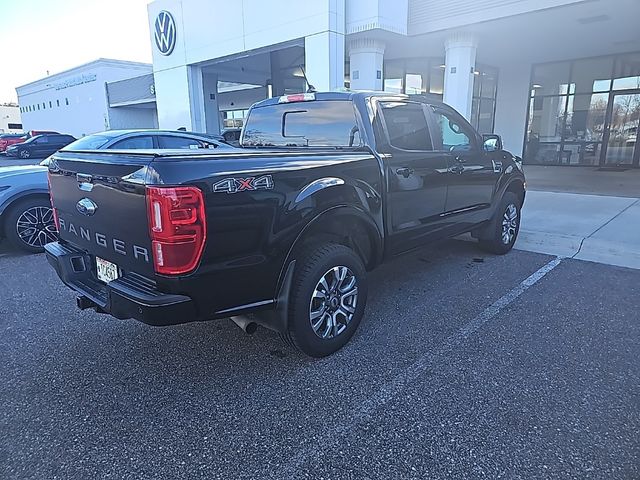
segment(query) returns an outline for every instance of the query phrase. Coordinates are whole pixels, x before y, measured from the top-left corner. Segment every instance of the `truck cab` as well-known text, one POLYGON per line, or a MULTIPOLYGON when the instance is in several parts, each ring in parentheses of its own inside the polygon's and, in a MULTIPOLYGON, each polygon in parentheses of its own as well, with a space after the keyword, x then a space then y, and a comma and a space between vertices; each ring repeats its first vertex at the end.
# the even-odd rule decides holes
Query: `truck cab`
POLYGON ((155 326, 231 317, 245 327, 257 323, 280 333, 293 345, 310 356, 325 356, 342 347, 354 333, 365 311, 368 272, 382 262, 436 240, 471 232, 483 248, 499 255, 509 252, 516 240, 525 193, 523 169, 517 158, 503 150, 499 135, 480 135, 451 107, 426 97, 354 92, 310 92, 265 100, 252 106, 240 139, 241 148, 224 151, 79 151, 70 146, 53 155, 49 168, 51 195, 61 240, 46 246, 47 257, 63 281, 78 293, 78 305, 123 318, 134 318, 155 326))

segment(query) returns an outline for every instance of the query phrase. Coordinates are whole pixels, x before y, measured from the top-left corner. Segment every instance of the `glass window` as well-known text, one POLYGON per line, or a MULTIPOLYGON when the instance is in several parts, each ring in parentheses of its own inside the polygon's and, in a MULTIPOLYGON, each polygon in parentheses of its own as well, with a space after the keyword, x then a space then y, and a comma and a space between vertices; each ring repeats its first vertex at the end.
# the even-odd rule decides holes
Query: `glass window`
POLYGON ((562 62, 535 66, 533 74, 533 83, 532 87, 535 91, 535 95, 557 95, 569 93, 570 62, 562 62))
POLYGON ((615 77, 613 84, 613 90, 640 89, 640 54, 622 55, 617 59, 615 77))
POLYGON ((568 104, 565 132, 565 141, 595 141, 599 142, 603 140, 608 102, 608 93, 603 94, 586 94, 570 96, 568 104))
POLYGON ((603 58, 589 59, 581 60, 573 62, 572 73, 572 85, 575 85, 575 93, 606 92, 610 90, 611 84, 611 78, 613 70, 613 57, 605 57, 603 58))
POLYGON ((389 143, 394 147, 406 150, 413 150, 426 151, 433 150, 425 113, 423 105, 418 103, 392 102, 381 103, 382 112, 389 139, 389 143))
POLYGON ((561 141, 567 97, 563 96, 555 96, 553 97, 535 97, 531 99, 530 115, 529 122, 529 139, 536 137, 537 141, 544 142, 557 142, 561 141))
POLYGON ((444 88, 445 66, 443 61, 439 61, 435 62, 432 61, 430 70, 429 89, 429 93, 442 97, 444 92, 444 88))
POLYGON ((476 127, 479 133, 486 134, 493 133, 494 127, 494 123, 495 101, 492 99, 481 98, 479 102, 479 109, 476 127))
POLYGON ((186 137, 168 136, 158 136, 159 148, 164 149, 197 149, 203 147, 203 142, 196 139, 186 137))
POLYGON ((403 93, 404 84, 403 86, 404 74, 404 61, 389 61, 384 63, 384 83, 383 90, 392 93, 403 93))
POLYGON ((326 146, 341 147, 358 146, 361 142, 353 106, 350 101, 328 101, 313 101, 271 105, 252 109, 248 117, 244 131, 243 145, 252 146, 270 146, 313 147, 326 146))
POLYGON ((68 106, 69 104, 69 99, 67 98, 65 98, 66 105, 68 106))
POLYGON ((48 137, 43 135, 35 139, 34 138, 34 143, 41 144, 47 143, 49 142, 49 138, 48 137))
POLYGON ((448 151, 470 150, 472 147, 471 136, 466 126, 462 125, 455 117, 448 113, 436 110, 434 114, 438 131, 436 134, 441 142, 443 150, 448 151))
POLYGON ((57 105, 58 108, 60 106, 60 102, 58 98, 56 101, 57 105))
POLYGON ((122 140, 109 147, 111 149, 154 149, 152 136, 137 136, 122 140))
POLYGON ((89 135, 77 140, 67 147, 67 149, 84 150, 90 150, 99 149, 112 139, 111 137, 99 135, 89 135))
POLYGON ((404 84, 406 94, 423 94, 427 92, 429 77, 428 79, 429 71, 429 64, 427 60, 423 59, 412 59, 406 61, 406 70, 404 84))

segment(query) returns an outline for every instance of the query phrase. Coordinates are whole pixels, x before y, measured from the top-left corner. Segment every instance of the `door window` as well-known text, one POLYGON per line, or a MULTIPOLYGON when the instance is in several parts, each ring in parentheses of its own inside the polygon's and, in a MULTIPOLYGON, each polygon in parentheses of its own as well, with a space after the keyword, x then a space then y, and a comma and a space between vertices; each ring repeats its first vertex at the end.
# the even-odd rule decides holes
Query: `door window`
POLYGON ((422 104, 418 103, 396 102, 381 102, 382 114, 391 146, 404 150, 423 151, 429 151, 433 149, 424 108, 422 104))
POLYGON ((48 142, 48 138, 47 136, 43 136, 34 140, 34 143, 39 144, 49 143, 48 142))
POLYGON ((186 137, 170 136, 158 136, 159 144, 159 148, 164 149, 195 149, 202 148, 202 142, 196 139, 186 137))
POLYGON ((108 148, 115 149, 153 149, 153 141, 152 137, 148 136, 137 136, 122 140, 116 143, 108 148))
POLYGON ((436 135, 441 143, 443 151, 468 151, 472 149, 473 144, 471 139, 472 135, 469 128, 452 115, 441 111, 434 111, 435 122, 438 130, 436 135))

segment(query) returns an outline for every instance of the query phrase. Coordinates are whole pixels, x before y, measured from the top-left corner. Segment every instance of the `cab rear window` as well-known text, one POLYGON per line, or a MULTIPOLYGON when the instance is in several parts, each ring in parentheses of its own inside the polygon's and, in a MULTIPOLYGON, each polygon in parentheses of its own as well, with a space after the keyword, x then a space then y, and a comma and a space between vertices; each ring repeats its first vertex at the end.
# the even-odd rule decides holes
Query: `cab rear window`
POLYGON ((251 110, 244 129, 243 146, 310 147, 352 147, 361 145, 360 135, 358 131, 354 107, 351 101, 331 101, 317 101, 299 102, 258 107, 251 110))

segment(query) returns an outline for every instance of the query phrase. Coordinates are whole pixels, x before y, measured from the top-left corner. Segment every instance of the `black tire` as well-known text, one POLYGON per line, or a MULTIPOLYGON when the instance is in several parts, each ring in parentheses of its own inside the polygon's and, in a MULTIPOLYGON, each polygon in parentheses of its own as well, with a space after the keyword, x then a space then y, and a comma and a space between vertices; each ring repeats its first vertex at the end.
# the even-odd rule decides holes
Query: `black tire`
POLYGON ((480 248, 488 252, 500 255, 503 255, 511 251, 517 239, 520 227, 521 211, 521 206, 518 198, 513 192, 506 192, 500 202, 490 223, 482 233, 479 243, 480 248), (514 222, 508 225, 508 235, 504 236, 503 225, 503 221, 507 220, 507 216, 514 211, 516 215, 514 222))
POLYGON ((24 159, 28 159, 31 157, 31 153, 30 150, 26 149, 20 149, 18 153, 19 158, 24 159))
POLYGON ((351 249, 342 245, 330 243, 312 245, 302 250, 297 259, 291 291, 288 319, 288 332, 283 336, 285 341, 307 355, 318 358, 330 355, 347 344, 357 329, 364 313, 367 295, 367 273, 361 258, 351 249), (336 275, 335 293, 322 299, 313 296, 322 279, 329 275, 336 275), (318 303, 325 305, 319 307, 313 313, 325 309, 321 319, 315 320, 321 322, 328 315, 332 318, 335 328, 330 328, 331 318, 322 323, 332 336, 321 338, 324 328, 318 328, 318 334, 312 325, 312 311, 318 303), (346 268, 347 276, 342 279, 350 283, 355 277, 355 285, 348 290, 349 285, 341 284, 337 277, 339 272, 346 272, 341 268, 346 268), (345 308, 353 310, 349 321, 345 308), (355 305, 344 306, 344 302, 355 302, 355 305), (347 294, 341 295, 340 284, 347 294), (352 292, 356 287, 356 294, 352 292))
MULTIPOLYGON (((44 244, 57 239, 50 201, 48 197, 32 197, 13 204, 5 214, 4 225, 4 232, 8 241, 17 248, 30 253, 40 253, 44 251, 44 244), (36 238, 33 236, 25 239, 18 234, 18 222, 25 213, 31 210, 35 214, 28 216, 36 222, 34 228, 42 232, 38 237, 39 241, 33 241, 30 245, 29 240, 36 238), (48 214, 41 215, 39 212, 44 212, 48 210, 48 214)), ((38 232, 34 231, 36 237, 38 232)))

